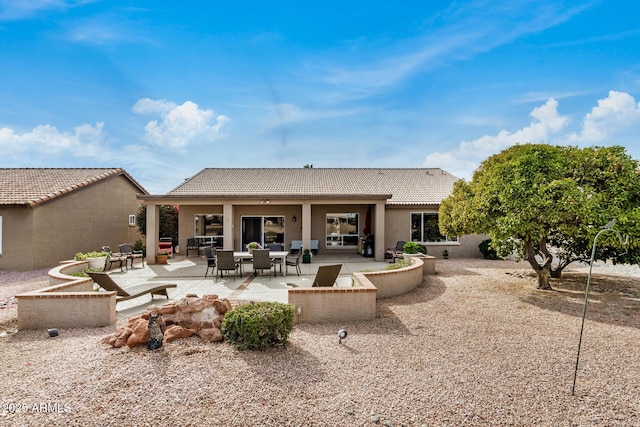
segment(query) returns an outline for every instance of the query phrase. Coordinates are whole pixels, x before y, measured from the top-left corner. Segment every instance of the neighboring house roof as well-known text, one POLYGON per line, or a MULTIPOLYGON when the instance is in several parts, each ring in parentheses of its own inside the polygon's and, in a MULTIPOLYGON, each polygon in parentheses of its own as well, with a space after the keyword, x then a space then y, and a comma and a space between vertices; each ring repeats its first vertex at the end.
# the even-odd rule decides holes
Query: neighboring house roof
POLYGON ((245 198, 249 197, 280 198, 307 198, 311 197, 324 198, 333 197, 340 198, 351 197, 355 198, 378 197, 387 199, 387 204, 404 205, 437 205, 451 193, 454 184, 459 178, 439 168, 406 168, 400 169, 382 168, 207 168, 187 180, 169 192, 166 196, 196 197, 245 198))
POLYGON ((0 205, 27 205, 34 206, 95 183, 115 176, 122 175, 129 179, 144 195, 149 193, 123 169, 119 168, 0 168, 0 205))

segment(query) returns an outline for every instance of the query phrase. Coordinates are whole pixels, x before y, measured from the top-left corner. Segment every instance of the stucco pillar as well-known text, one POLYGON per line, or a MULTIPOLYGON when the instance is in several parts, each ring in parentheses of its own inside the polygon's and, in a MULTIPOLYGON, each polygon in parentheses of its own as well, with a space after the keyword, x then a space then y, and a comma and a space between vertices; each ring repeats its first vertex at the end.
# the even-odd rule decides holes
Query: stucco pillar
POLYGON ((311 219, 311 203, 303 203, 302 208, 302 239, 303 249, 310 249, 311 233, 312 224, 311 219))
POLYGON ((385 241, 385 222, 386 204, 383 202, 376 203, 375 218, 375 229, 374 233, 375 237, 375 260, 379 262, 384 261, 385 241))
POLYGON ((146 212, 146 258, 147 264, 155 264, 155 257, 157 253, 158 246, 159 226, 159 212, 161 206, 147 203, 146 212))
POLYGON ((234 228, 233 205, 230 203, 225 203, 223 206, 223 239, 224 243, 223 245, 224 249, 229 250, 234 250, 234 237, 233 232, 234 228))

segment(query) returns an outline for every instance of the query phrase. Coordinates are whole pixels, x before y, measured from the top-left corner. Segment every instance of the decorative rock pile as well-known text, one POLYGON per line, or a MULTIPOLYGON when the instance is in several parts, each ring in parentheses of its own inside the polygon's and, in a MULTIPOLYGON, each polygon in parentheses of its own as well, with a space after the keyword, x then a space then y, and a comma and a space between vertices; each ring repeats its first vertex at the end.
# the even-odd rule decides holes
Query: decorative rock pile
POLYGON ((159 314, 158 321, 164 330, 164 343, 178 339, 198 335, 203 342, 218 342, 223 340, 221 328, 225 313, 233 309, 230 302, 227 298, 219 299, 217 295, 205 295, 201 298, 191 293, 179 301, 167 303, 160 307, 150 305, 141 315, 130 318, 127 325, 105 338, 101 341, 117 348, 126 345, 131 348, 141 345, 146 345, 149 338, 148 323, 149 316, 153 313, 159 314))

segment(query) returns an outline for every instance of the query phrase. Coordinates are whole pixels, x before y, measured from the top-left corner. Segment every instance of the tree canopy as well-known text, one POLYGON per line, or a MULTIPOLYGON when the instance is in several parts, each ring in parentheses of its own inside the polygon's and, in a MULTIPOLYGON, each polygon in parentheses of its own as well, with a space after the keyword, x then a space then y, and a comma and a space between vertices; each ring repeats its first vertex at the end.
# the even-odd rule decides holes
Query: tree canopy
MULTIPOLYGON (((640 233, 640 185, 639 164, 620 146, 583 148, 542 144, 524 144, 511 147, 483 161, 469 182, 462 180, 455 183, 452 194, 442 202, 439 213, 441 233, 450 235, 471 234, 487 234, 491 236, 492 246, 501 255, 516 253, 528 262, 538 275, 538 288, 551 289, 549 279, 552 275, 558 277, 566 266, 575 261, 586 261, 590 260, 593 238, 597 232, 612 219, 616 219, 619 231, 629 235, 631 250, 624 261, 635 262, 639 259, 638 240, 640 233)), ((604 233, 597 243, 603 247, 597 250, 596 259, 607 259, 620 253, 619 240, 611 233, 604 233)))

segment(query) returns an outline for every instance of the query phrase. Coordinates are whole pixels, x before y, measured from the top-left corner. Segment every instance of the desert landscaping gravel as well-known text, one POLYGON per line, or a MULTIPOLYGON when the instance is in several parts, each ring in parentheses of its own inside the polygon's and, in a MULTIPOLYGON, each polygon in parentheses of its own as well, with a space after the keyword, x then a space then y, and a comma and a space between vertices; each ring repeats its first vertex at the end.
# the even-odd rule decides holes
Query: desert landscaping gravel
MULTIPOLYGON (((428 278, 417 290, 406 295, 377 301, 377 316, 373 321, 295 325, 288 346, 263 352, 239 351, 226 343, 206 344, 195 337, 168 343, 159 350, 113 348, 99 342, 127 320, 123 319, 111 327, 63 329, 52 339, 43 331, 15 331, 15 317, 0 321, 0 425, 17 426, 460 426, 633 426, 640 425, 640 276, 638 267, 614 268, 604 264, 594 268, 575 394, 571 394, 588 267, 573 266, 559 279, 552 279, 553 291, 536 291, 536 280, 527 264, 510 261, 462 260, 437 260, 437 274, 428 278), (349 336, 339 345, 337 331, 344 327, 349 336)), ((37 286, 38 277, 16 282, 1 279, 0 286, 6 299, 8 290, 37 286)))

